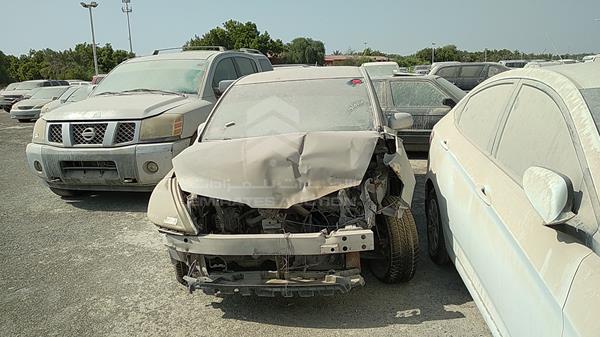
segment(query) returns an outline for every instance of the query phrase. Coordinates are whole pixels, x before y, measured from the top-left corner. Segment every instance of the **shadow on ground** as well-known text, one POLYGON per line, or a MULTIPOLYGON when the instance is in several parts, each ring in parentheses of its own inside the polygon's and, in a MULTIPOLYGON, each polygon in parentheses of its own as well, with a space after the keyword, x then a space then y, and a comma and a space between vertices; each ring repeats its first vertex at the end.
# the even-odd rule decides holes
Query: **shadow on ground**
POLYGON ((148 202, 150 197, 150 193, 132 192, 93 192, 95 193, 73 198, 63 198, 63 201, 77 208, 92 211, 130 212, 137 212, 139 213, 147 211, 148 202))

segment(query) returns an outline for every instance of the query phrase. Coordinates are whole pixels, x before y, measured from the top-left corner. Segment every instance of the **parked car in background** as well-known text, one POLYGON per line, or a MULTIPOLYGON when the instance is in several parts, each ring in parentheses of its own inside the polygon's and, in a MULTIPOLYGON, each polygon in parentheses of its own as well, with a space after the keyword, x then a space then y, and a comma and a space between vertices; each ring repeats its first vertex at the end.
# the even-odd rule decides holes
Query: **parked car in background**
POLYGON ((67 86, 56 86, 52 87, 45 87, 37 89, 35 93, 29 98, 19 101, 13 105, 10 112, 11 118, 16 119, 20 122, 24 122, 33 120, 39 118, 41 109, 48 103, 58 99, 63 93, 70 88, 67 86))
POLYGON ((431 65, 429 64, 420 64, 422 65, 414 66, 413 69, 413 73, 417 74, 418 75, 428 75, 431 70, 431 65))
POLYGON ((41 110, 40 115, 42 115, 50 111, 63 105, 80 101, 88 97, 94 87, 95 86, 89 85, 78 85, 69 87, 57 100, 54 100, 43 106, 41 110))
POLYGON ((594 337, 600 330, 600 293, 596 290, 600 281, 599 187, 600 177, 600 79, 600 63, 588 63, 535 69, 516 70, 490 79, 471 92, 444 118, 434 128, 429 157, 429 171, 426 178, 426 205, 429 254, 435 263, 453 262, 494 335, 505 336, 594 337))
POLYGON ((429 74, 434 75, 441 76, 461 89, 468 92, 487 79, 510 69, 500 64, 488 62, 479 62, 477 63, 443 63, 434 65, 429 74))
POLYGON ((465 96, 465 92, 443 78, 438 76, 426 75, 424 76, 398 76, 391 78, 374 78, 373 82, 382 110, 386 113, 396 113, 401 112, 411 114, 414 121, 412 127, 401 131, 399 135, 407 151, 428 151, 431 128, 465 96))
POLYGON ((176 278, 192 291, 199 290, 218 295, 233 294, 268 296, 297 296, 331 295, 345 293, 364 284, 360 268, 362 257, 377 278, 386 283, 406 282, 414 276, 418 253, 417 229, 410 210, 415 180, 408 158, 394 131, 411 126, 412 119, 409 114, 384 115, 376 103, 374 90, 364 67, 313 67, 309 68, 291 68, 247 76, 234 83, 224 94, 205 125, 200 127, 198 141, 173 159, 174 169, 156 187, 149 202, 148 216, 164 235, 176 272, 176 278))
POLYGON ((87 99, 57 108, 43 115, 35 125, 32 143, 27 146, 27 155, 30 169, 45 182, 55 194, 69 197, 84 191, 113 190, 150 191, 172 167, 171 159, 194 141, 198 124, 203 123, 222 92, 222 84, 246 75, 262 71, 260 61, 268 62, 266 56, 246 52, 211 50, 161 54, 130 59, 117 66, 94 90, 87 99))
POLYGON ((582 62, 593 62, 599 60, 600 60, 600 54, 596 54, 598 55, 590 55, 583 57, 582 62))
POLYGON ((392 76, 396 73, 400 73, 401 69, 398 64, 399 63, 393 62, 368 62, 361 65, 366 70, 370 77, 374 78, 375 77, 392 76))
POLYGON ((502 60, 498 62, 498 63, 509 68, 515 69, 516 68, 524 68, 529 62, 530 61, 522 60, 502 60))
POLYGON ((52 80, 33 80, 29 81, 20 82, 10 88, 11 90, 7 87, 0 96, 0 107, 4 109, 6 112, 10 112, 11 108, 13 104, 29 94, 30 94, 31 90, 43 87, 57 86, 60 85, 58 81, 52 80))
POLYGON ((70 86, 76 86, 89 85, 93 84, 89 81, 75 80, 67 80, 70 86))
POLYGON ((431 69, 431 65, 417 65, 413 67, 413 72, 416 74, 421 75, 425 75, 429 73, 431 69))

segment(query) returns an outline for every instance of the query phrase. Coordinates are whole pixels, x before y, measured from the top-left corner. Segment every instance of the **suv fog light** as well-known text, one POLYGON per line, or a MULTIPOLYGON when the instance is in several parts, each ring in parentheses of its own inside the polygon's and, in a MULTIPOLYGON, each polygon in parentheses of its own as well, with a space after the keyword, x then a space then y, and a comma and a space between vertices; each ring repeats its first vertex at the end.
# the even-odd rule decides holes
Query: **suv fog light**
POLYGON ((41 172, 42 172, 42 166, 40 162, 38 161, 34 161, 34 167, 36 171, 41 172))
POLYGON ((154 173, 158 172, 159 168, 158 164, 152 161, 149 161, 144 164, 144 167, 147 172, 154 174, 152 173, 154 173))

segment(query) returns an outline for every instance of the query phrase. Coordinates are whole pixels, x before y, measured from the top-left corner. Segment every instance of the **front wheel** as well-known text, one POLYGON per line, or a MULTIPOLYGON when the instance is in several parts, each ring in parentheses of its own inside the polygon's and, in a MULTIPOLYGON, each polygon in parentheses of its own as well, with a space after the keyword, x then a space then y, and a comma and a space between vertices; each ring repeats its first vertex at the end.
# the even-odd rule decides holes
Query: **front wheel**
POLYGON ((184 280, 184 276, 188 275, 189 269, 189 268, 186 263, 179 261, 173 261, 174 268, 175 270, 175 274, 177 282, 185 286, 187 286, 188 285, 186 281, 184 280))
POLYGON ((431 260, 438 265, 443 265, 449 263, 449 257, 446 249, 445 242, 444 233, 441 221, 439 206, 438 200, 434 189, 432 188, 427 191, 425 204, 427 225, 428 251, 431 260))
MULTIPOLYGON (((410 209, 405 209, 401 218, 380 215, 377 222, 375 250, 379 258, 371 260, 369 265, 372 272, 376 278, 385 283, 393 283, 406 282, 412 279, 415 273, 418 260, 419 250, 419 245, 416 225, 410 209)), ((400 205, 401 197, 393 196, 387 196, 382 203, 383 206, 396 205, 400 205)))

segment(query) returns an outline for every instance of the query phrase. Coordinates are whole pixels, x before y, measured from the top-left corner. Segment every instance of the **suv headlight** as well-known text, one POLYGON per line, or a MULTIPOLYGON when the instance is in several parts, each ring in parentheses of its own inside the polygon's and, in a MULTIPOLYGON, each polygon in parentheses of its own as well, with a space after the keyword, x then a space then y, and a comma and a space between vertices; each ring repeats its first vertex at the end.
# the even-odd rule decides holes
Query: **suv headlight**
POLYGON ((160 115, 143 120, 142 119, 140 133, 140 140, 143 141, 170 140, 179 139, 183 130, 183 116, 178 114, 172 114, 164 113, 160 115))
POLYGON ((47 122, 45 119, 41 118, 36 121, 33 129, 33 133, 32 142, 35 143, 44 143, 45 141, 45 135, 47 122))

